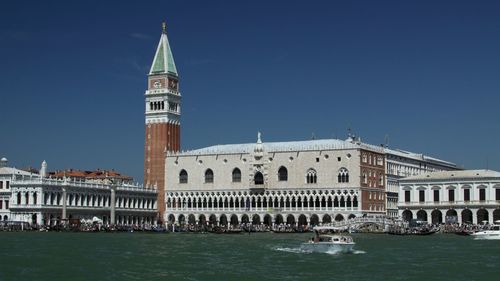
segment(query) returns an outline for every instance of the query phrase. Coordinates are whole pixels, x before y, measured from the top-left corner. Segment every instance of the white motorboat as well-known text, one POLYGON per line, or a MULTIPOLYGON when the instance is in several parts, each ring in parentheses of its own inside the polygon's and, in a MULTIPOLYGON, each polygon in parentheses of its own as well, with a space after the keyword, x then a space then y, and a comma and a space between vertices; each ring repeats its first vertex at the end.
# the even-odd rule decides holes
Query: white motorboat
POLYGON ((494 225, 491 229, 487 230, 483 230, 470 234, 477 240, 500 240, 500 225, 494 225))
POLYGON ((352 252, 355 244, 351 236, 346 234, 340 233, 326 234, 322 234, 322 232, 329 231, 338 231, 338 228, 326 227, 314 227, 315 236, 311 238, 308 242, 302 243, 301 248, 304 251, 310 252, 333 253, 343 253, 352 252))

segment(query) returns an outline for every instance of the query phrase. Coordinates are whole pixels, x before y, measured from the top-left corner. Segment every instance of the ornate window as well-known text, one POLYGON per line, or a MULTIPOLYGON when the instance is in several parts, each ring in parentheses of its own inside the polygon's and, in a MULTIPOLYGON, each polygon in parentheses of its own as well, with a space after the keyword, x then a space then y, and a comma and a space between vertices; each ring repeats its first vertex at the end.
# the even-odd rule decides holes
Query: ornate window
POLYGON ((212 170, 211 169, 207 169, 205 172, 205 183, 213 183, 214 179, 214 175, 212 170))
POLYGON ((241 182, 241 170, 238 168, 234 168, 232 172, 232 182, 241 182))
POLYGON ((256 172, 254 176, 254 181, 255 185, 260 185, 264 184, 264 180, 263 176, 261 172, 256 172))
POLYGON ((308 184, 317 183, 317 174, 315 170, 311 168, 311 169, 308 170, 306 176, 306 181, 308 184))
POLYGON ((377 156, 377 165, 379 166, 383 166, 383 160, 381 156, 377 156))
POLYGON ((349 181, 349 177, 348 170, 346 168, 342 168, 339 170, 338 177, 338 182, 341 183, 348 183, 349 181))
POLYGON ((278 180, 281 181, 287 181, 288 179, 288 172, 286 168, 286 167, 283 166, 279 168, 278 173, 278 180))
POLYGON ((183 170, 180 171, 179 176, 179 183, 188 183, 188 175, 187 171, 183 169, 183 170))

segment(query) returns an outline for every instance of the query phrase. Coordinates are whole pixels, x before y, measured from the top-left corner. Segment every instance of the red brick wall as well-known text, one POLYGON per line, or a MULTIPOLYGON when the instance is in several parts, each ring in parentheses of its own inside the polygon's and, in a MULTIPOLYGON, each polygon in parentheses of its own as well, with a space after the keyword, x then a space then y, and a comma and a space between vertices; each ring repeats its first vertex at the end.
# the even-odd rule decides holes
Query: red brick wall
POLYGON ((157 204, 160 217, 160 220, 163 220, 163 215, 165 211, 164 199, 165 187, 165 147, 167 151, 180 151, 180 125, 167 123, 146 124, 145 144, 144 175, 144 185, 153 187, 152 186, 156 185, 158 193, 157 204))
POLYGON ((385 159, 384 154, 373 152, 374 151, 360 150, 360 164, 362 199, 361 205, 363 211, 368 212, 385 212, 386 208, 385 201, 385 159), (370 205, 373 209, 370 211, 370 205), (364 176, 364 175, 366 175, 366 181, 364 176))

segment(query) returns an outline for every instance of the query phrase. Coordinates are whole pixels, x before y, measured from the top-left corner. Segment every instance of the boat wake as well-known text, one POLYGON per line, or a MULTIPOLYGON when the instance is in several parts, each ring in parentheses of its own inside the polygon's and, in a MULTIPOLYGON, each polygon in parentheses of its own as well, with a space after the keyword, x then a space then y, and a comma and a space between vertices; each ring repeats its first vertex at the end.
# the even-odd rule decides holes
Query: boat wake
POLYGON ((356 254, 366 254, 366 252, 361 250, 355 250, 351 253, 356 254))
POLYGON ((299 247, 297 248, 292 248, 280 247, 276 247, 272 250, 278 251, 294 253, 312 253, 308 251, 305 251, 299 247))
MULTIPOLYGON (((314 253, 313 251, 309 251, 299 248, 301 247, 294 248, 280 247, 276 247, 272 250, 279 251, 292 253, 303 254, 310 254, 314 253)), ((366 254, 366 252, 361 250, 354 250, 350 252, 346 253, 344 253, 340 250, 336 250, 332 251, 328 251, 323 253, 331 255, 351 254, 366 254)))

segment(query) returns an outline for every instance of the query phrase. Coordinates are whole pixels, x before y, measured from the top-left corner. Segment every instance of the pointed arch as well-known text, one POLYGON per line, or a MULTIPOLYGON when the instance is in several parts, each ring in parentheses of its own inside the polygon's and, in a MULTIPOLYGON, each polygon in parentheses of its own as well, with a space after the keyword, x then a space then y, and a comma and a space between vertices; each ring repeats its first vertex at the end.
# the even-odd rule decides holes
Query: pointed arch
POLYGON ((184 169, 182 169, 179 174, 179 183, 183 184, 188 183, 188 174, 186 170, 184 169))
POLYGON ((349 173, 347 169, 343 167, 338 171, 338 182, 341 183, 348 183, 349 181, 349 173))
POLYGON ((211 169, 207 169, 205 172, 205 183, 213 183, 214 181, 214 174, 212 170, 211 169))
POLYGON ((254 176, 254 184, 257 185, 263 185, 264 183, 264 178, 262 173, 258 171, 257 171, 254 176))
POLYGON ((278 171, 278 181, 287 181, 288 179, 288 172, 286 167, 282 166, 281 166, 278 171))
POLYGON ((232 182, 241 182, 241 170, 237 167, 233 169, 232 174, 232 182))
POLYGON ((306 174, 306 183, 310 184, 314 184, 317 183, 317 172, 313 168, 309 168, 306 174))

